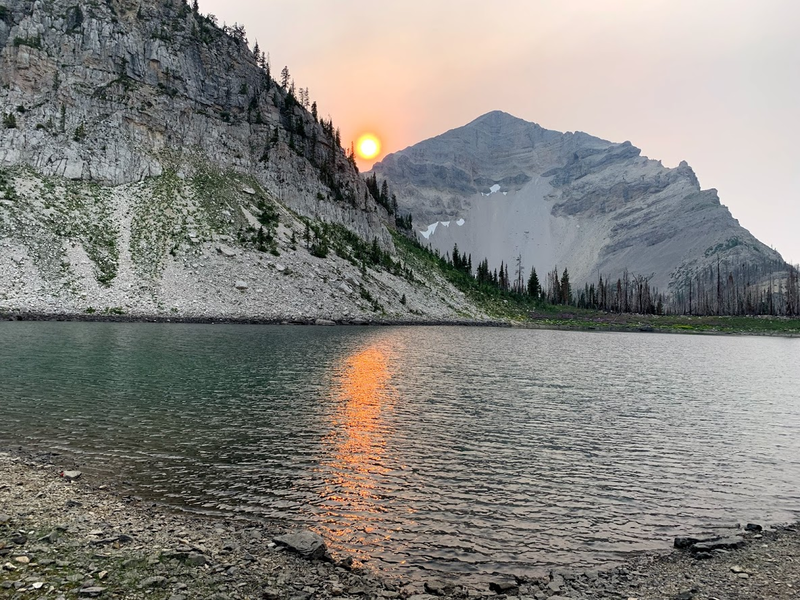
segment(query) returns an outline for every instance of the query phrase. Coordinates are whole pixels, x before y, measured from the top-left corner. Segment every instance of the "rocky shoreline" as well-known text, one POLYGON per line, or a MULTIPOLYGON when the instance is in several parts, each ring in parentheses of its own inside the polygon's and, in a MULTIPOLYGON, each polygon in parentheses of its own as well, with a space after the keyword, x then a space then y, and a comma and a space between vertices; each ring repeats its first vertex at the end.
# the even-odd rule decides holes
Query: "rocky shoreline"
POLYGON ((764 530, 753 524, 720 541, 678 538, 675 551, 635 556, 621 566, 601 572, 552 572, 545 579, 519 579, 488 578, 482 590, 457 581, 386 579, 357 566, 348 557, 331 557, 317 538, 305 531, 308 559, 289 548, 279 526, 242 519, 211 517, 179 512, 157 505, 75 471, 60 455, 1 452, 0 457, 0 598, 146 598, 172 600, 356 598, 431 600, 438 598, 522 598, 540 600, 587 600, 597 598, 701 600, 747 598, 790 599, 800 597, 800 526, 780 526, 764 530))
POLYGON ((281 325, 345 325, 364 326, 368 325, 381 326, 469 326, 492 327, 510 327, 511 323, 495 320, 443 319, 411 320, 384 318, 316 318, 278 317, 272 318, 213 316, 176 316, 150 315, 59 313, 47 313, 20 311, 7 312, 0 311, 0 321, 56 321, 81 322, 153 323, 218 324, 281 325))

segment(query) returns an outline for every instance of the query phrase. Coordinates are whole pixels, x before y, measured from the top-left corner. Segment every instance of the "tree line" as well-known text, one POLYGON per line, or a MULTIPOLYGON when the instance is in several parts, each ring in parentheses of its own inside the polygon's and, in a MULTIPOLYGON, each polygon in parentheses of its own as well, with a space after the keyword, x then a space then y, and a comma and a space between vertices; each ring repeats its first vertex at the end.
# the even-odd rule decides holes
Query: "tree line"
POLYGON ((534 267, 525 275, 521 254, 514 260, 510 274, 508 262, 501 261, 499 268, 491 269, 487 258, 480 260, 474 270, 471 254, 463 253, 455 243, 452 251, 441 256, 437 249, 431 251, 443 263, 471 280, 479 287, 507 294, 520 300, 560 305, 618 313, 708 315, 753 315, 800 316, 800 265, 793 266, 777 261, 769 261, 759 265, 747 264, 729 268, 721 259, 716 264, 685 278, 676 293, 667 296, 651 285, 651 277, 630 273, 627 269, 617 278, 598 276, 597 282, 585 283, 582 288, 574 290, 567 267, 560 272, 557 266, 547 273, 542 283, 534 267))

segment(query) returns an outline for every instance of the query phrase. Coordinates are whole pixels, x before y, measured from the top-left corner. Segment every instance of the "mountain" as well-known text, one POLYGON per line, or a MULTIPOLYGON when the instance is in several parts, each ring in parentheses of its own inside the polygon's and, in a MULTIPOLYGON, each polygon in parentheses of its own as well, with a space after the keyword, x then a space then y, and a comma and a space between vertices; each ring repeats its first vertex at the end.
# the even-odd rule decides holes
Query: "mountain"
POLYGON ((651 286, 674 295, 685 294, 688 283, 706 278, 709 269, 724 265, 723 274, 735 269, 750 277, 761 277, 786 267, 781 257, 739 225, 719 199, 716 189, 702 190, 693 170, 684 162, 672 169, 645 157, 630 142, 612 143, 581 132, 559 133, 495 110, 463 126, 390 155, 373 167, 373 174, 388 181, 397 196, 401 213, 410 212, 422 242, 445 254, 458 244, 461 252, 470 253, 474 264, 485 257, 494 269, 504 261, 513 272, 520 256, 526 276, 532 266, 541 276, 555 267, 568 268, 573 284, 597 282, 599 276, 615 280, 626 272, 648 278, 651 286))
POLYGON ((330 120, 320 119, 305 90, 296 90, 287 69, 276 83, 264 54, 250 49, 243 26, 217 27, 215 18, 199 14, 182 1, 102 0, 0 0, 0 312, 93 313, 194 317, 289 318, 451 318, 457 315, 481 317, 444 282, 414 271, 395 246, 388 213, 369 192, 352 159, 342 150, 337 129, 330 120))

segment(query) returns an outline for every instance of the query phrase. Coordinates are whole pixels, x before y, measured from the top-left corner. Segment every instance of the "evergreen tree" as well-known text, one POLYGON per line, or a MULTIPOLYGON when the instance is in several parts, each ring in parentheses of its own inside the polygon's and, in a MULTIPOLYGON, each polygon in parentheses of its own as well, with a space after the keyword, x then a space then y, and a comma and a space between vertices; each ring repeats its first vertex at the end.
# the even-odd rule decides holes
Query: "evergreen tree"
POLYGON ((288 88, 291 78, 289 71, 288 66, 285 66, 281 72, 281 76, 280 85, 286 90, 288 88))
POLYGON ((565 268, 562 275, 560 283, 560 300, 562 304, 572 304, 572 293, 569 278, 568 270, 565 268))
POLYGON ((527 291, 528 295, 534 298, 538 298, 540 293, 540 284, 536 273, 535 268, 532 267, 528 280, 527 285, 527 291))

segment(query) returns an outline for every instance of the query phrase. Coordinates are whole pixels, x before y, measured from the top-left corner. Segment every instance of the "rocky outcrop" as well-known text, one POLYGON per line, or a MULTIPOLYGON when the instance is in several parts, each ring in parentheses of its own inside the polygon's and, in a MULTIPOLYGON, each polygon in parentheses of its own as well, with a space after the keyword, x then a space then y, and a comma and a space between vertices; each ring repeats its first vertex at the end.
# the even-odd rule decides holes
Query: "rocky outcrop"
POLYGON ((278 85, 262 54, 250 50, 243 27, 221 28, 183 2, 0 0, 0 312, 29 311, 50 313, 103 312, 161 316, 284 319, 449 318, 475 309, 457 306, 446 286, 442 296, 426 291, 433 282, 398 275, 359 259, 359 244, 376 242, 400 264, 385 209, 376 203, 341 146, 333 123, 319 119, 305 94, 293 94, 293 84, 278 85), (342 286, 347 277, 359 280, 358 286, 342 286))
POLYGON ((649 278, 651 287, 680 294, 685 283, 720 262, 729 267, 747 265, 752 275, 780 270, 785 266, 781 257, 742 228, 719 199, 716 190, 701 190, 697 177, 685 161, 673 170, 645 157, 630 142, 612 143, 580 132, 559 133, 501 112, 492 112, 466 125, 386 157, 372 169, 379 178, 386 178, 397 195, 401 212, 411 212, 423 242, 445 253, 457 243, 461 251, 472 254, 473 265, 486 256, 494 269, 503 261, 513 267, 521 256, 525 277, 532 266, 541 275, 555 267, 568 268, 573 285, 597 281, 598 276, 618 278, 625 270, 649 278))

